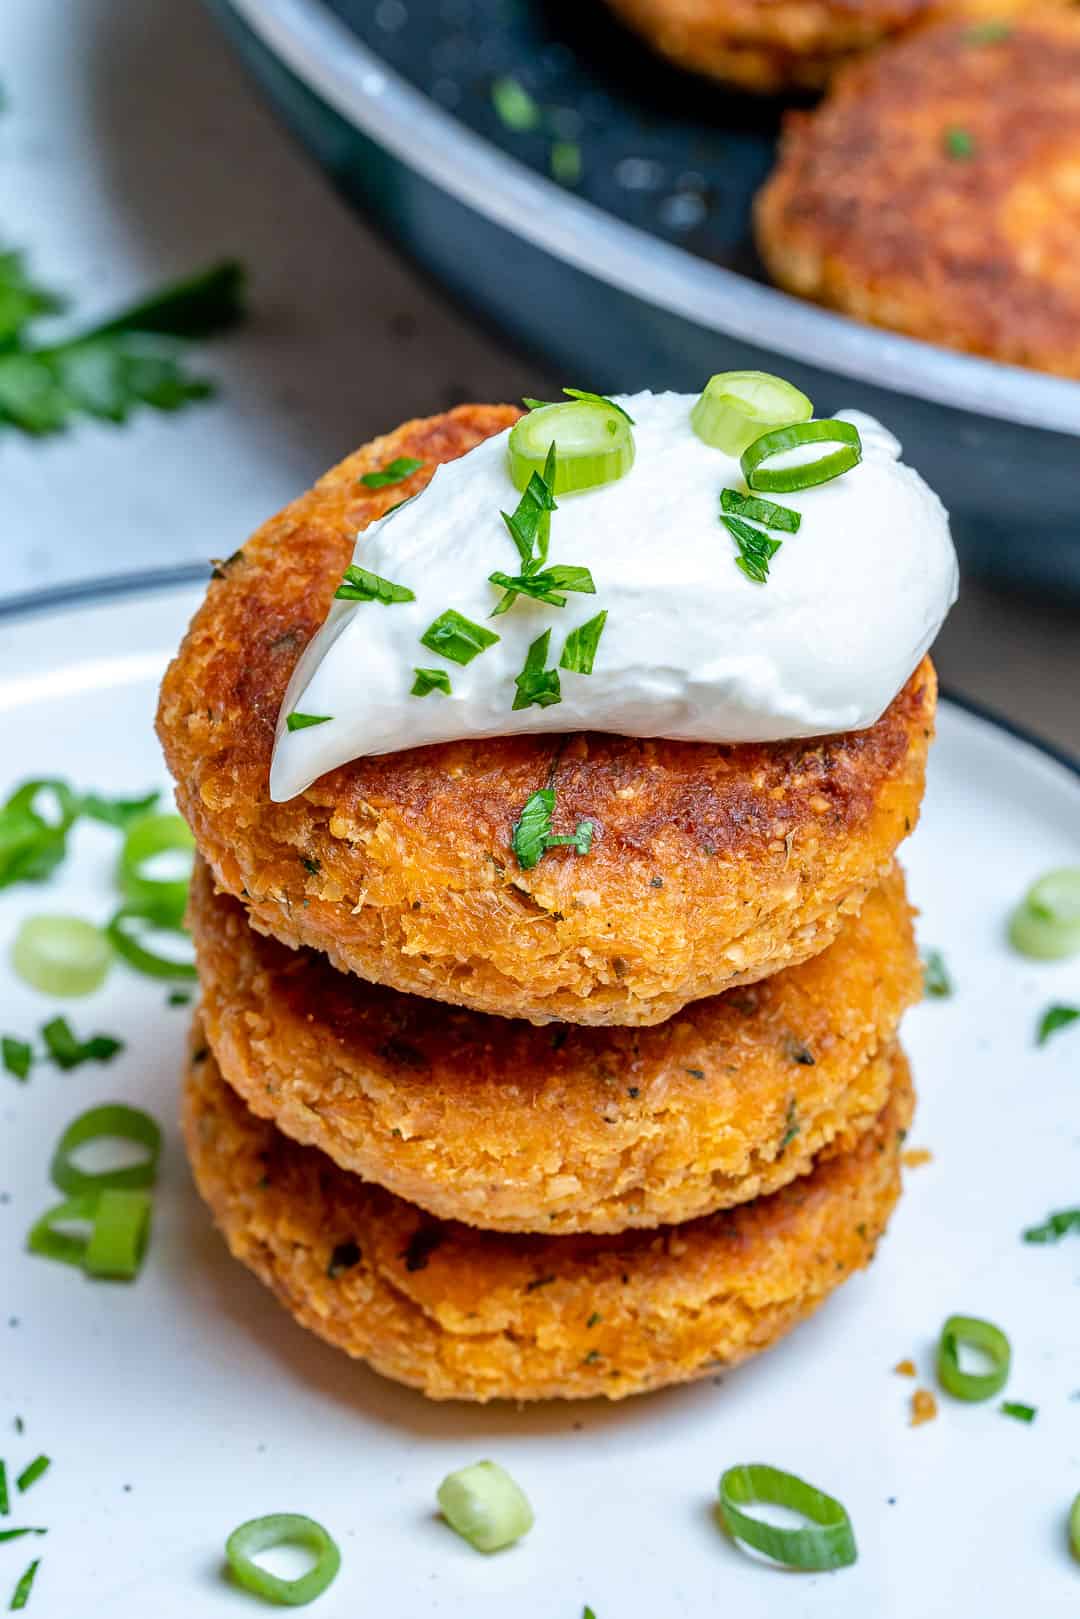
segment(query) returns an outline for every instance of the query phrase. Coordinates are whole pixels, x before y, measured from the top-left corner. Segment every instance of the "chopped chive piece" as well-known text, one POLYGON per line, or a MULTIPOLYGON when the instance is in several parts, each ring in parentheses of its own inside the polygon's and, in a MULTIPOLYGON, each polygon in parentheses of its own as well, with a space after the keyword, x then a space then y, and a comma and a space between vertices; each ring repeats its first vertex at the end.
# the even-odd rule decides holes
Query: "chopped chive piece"
POLYGON ((976 142, 970 131, 960 126, 951 126, 944 132, 943 141, 946 154, 956 160, 966 160, 972 158, 976 151, 976 142))
POLYGON ((136 1190, 151 1187, 155 1184, 162 1140, 160 1127, 148 1113, 115 1102, 92 1108, 72 1121, 63 1132, 54 1152, 50 1168, 51 1180, 61 1191, 73 1197, 92 1195, 113 1189, 136 1190), (100 1172, 89 1172, 79 1169, 72 1156, 89 1142, 103 1139, 131 1142, 143 1147, 146 1155, 139 1163, 100 1172))
POLYGON ((781 547, 782 541, 772 538, 762 530, 751 526, 738 518, 726 514, 721 516, 721 521, 735 540, 740 554, 734 559, 737 567, 753 582, 764 584, 769 576, 769 562, 781 547))
POLYGON ((555 791, 549 787, 535 791, 526 802, 512 833, 512 847, 522 869, 533 869, 549 849, 562 846, 574 848, 579 855, 587 855, 591 849, 595 825, 587 819, 580 822, 572 835, 553 836, 550 829, 555 803, 555 791))
POLYGON ((0 1038, 0 1052, 5 1070, 21 1081, 27 1078, 34 1060, 32 1048, 28 1043, 6 1035, 0 1038))
POLYGON ((194 852, 194 839, 185 821, 179 814, 153 814, 138 820, 127 831, 118 861, 118 885, 126 903, 137 908, 162 928, 181 928, 186 910, 194 852), (148 868, 163 856, 180 856, 177 866, 182 872, 181 876, 160 877, 148 875, 148 868))
POLYGON ((436 690, 448 695, 453 694, 449 675, 443 670, 417 667, 414 669, 415 679, 409 695, 421 697, 425 696, 436 690))
POLYGON ((7 1472, 5 1461, 0 1460, 0 1515, 8 1515, 10 1510, 10 1503, 7 1472))
POLYGON ((1011 1362, 1011 1347, 1007 1336, 994 1324, 980 1319, 955 1315, 948 1318, 943 1326, 938 1345, 937 1365, 939 1380, 947 1392, 959 1399, 969 1402, 982 1402, 999 1393, 1007 1381, 1011 1362), (989 1371, 975 1373, 963 1370, 960 1364, 961 1345, 978 1351, 989 1363, 989 1371))
POLYGON ((1080 1207, 1052 1212, 1043 1224, 1025 1229, 1022 1235, 1025 1242, 1032 1244, 1048 1244, 1058 1242, 1066 1235, 1072 1232, 1080 1233, 1080 1207))
POLYGON ((936 950, 928 950, 922 959, 924 991, 927 998, 950 998, 955 990, 943 954, 936 950))
POLYGON ((35 1559, 24 1572, 16 1587, 10 1604, 9 1611, 18 1611, 24 1609, 27 1605, 38 1569, 40 1565, 40 1559, 35 1559))
POLYGON ((424 467, 425 463, 417 459, 403 456, 395 458, 382 469, 364 474, 359 480, 365 487, 375 490, 401 483, 424 467))
POLYGON ((270 1515, 249 1521, 234 1530, 226 1542, 226 1559, 234 1580, 245 1589, 278 1605, 302 1606, 312 1602, 330 1586, 340 1569, 340 1552, 335 1542, 323 1526, 303 1515, 282 1513, 270 1515), (286 1545, 299 1547, 313 1554, 315 1561, 308 1571, 294 1580, 286 1580, 271 1573, 254 1560, 264 1551, 286 1545))
POLYGON ((1041 1047, 1058 1031, 1069 1026, 1080 1018, 1080 1007, 1070 1005, 1054 1004, 1047 1008, 1040 1019, 1037 1032, 1036 1044, 1041 1047))
POLYGON ((36 1527, 22 1527, 13 1529, 0 1530, 0 1543, 7 1543, 31 1535, 44 1536, 47 1532, 46 1528, 36 1527))
POLYGON ((598 647, 606 622, 607 614, 606 609, 567 634, 559 666, 564 670, 587 675, 592 673, 598 647))
POLYGON ((818 419, 799 422, 767 432, 752 442, 741 454, 740 467, 750 490, 789 493, 821 485, 848 472, 858 464, 862 455, 861 439, 856 425, 842 420, 818 419), (774 468, 762 465, 773 457, 811 443, 829 443, 841 446, 815 460, 774 468))
POLYGON ((499 641, 500 637, 483 626, 474 623, 453 609, 446 609, 428 628, 420 638, 420 643, 432 651, 460 665, 467 665, 477 656, 499 641))
POLYGON ((798 533, 802 519, 801 513, 785 506, 725 487, 721 494, 721 507, 723 512, 762 523, 768 528, 789 533, 798 533))
POLYGON ((41 1034, 49 1056, 64 1071, 69 1071, 88 1061, 107 1062, 124 1050, 124 1043, 112 1036, 97 1034, 84 1041, 77 1040, 65 1018, 59 1016, 42 1026, 41 1034))
POLYGON ((574 186, 581 180, 583 165, 581 149, 577 143, 568 141, 555 141, 550 150, 550 169, 553 178, 561 184, 568 186, 574 186))
POLYGON ((126 1281, 135 1280, 142 1266, 150 1240, 151 1199, 148 1192, 135 1190, 104 1190, 96 1202, 92 1228, 83 1259, 84 1270, 92 1277, 126 1281))
POLYGON ((561 702, 561 691, 558 670, 545 668, 552 633, 549 629, 530 644, 522 671, 515 678, 516 693, 512 706, 514 712, 534 705, 545 707, 561 702))
POLYGON ((106 932, 115 951, 131 967, 145 976, 158 979, 193 981, 198 977, 192 961, 163 956, 141 944, 134 935, 141 928, 160 928, 161 922, 137 906, 124 906, 116 913, 107 925, 106 932))
POLYGON ((727 1469, 719 1482, 720 1514, 728 1534, 786 1567, 807 1571, 825 1571, 853 1565, 857 1558, 856 1542, 848 1513, 840 1502, 794 1475, 764 1464, 746 1464, 727 1469), (743 1509, 760 1504, 777 1505, 797 1512, 810 1521, 806 1527, 786 1529, 757 1517, 743 1509))
POLYGON ((499 616, 507 611, 520 593, 534 600, 556 607, 565 607, 567 598, 561 592, 595 594, 595 585, 589 568, 573 565, 554 565, 550 567, 511 577, 500 570, 489 575, 489 582, 501 588, 506 592, 490 616, 499 616))
POLYGON ((524 566, 541 565, 547 558, 550 529, 550 513, 557 509, 554 492, 557 469, 556 447, 553 440, 547 447, 542 468, 531 460, 519 485, 523 491, 517 507, 512 514, 500 512, 524 566))
POLYGON ((571 398, 601 405, 614 410, 630 424, 635 425, 634 420, 624 408, 608 396, 603 396, 593 392, 571 388, 563 388, 562 392, 571 398))
POLYGON ((496 114, 505 127, 518 132, 533 130, 539 125, 541 116, 539 107, 534 99, 518 80, 509 76, 503 76, 493 82, 491 88, 491 99, 496 114))
POLYGON ((341 584, 335 592, 335 599, 358 602, 369 602, 376 601, 383 605, 408 602, 416 600, 413 590, 392 582, 356 565, 350 565, 346 570, 341 584))
POLYGON ((16 1487, 20 1493, 24 1493, 47 1472, 51 1465, 51 1458, 41 1453, 16 1477, 16 1487))
POLYGON ((330 716, 320 716, 303 713, 299 711, 293 711, 286 717, 286 726, 288 733, 299 731, 329 722, 334 717, 330 716))
POLYGON ((1004 1401, 999 1408, 1003 1414, 1027 1424, 1032 1423, 1037 1415, 1037 1408, 1020 1402, 1004 1401))
POLYGON ((531 1529, 535 1520, 531 1505, 521 1488, 499 1464, 491 1461, 482 1461, 446 1476, 437 1492, 438 1504, 448 1525, 479 1552, 492 1553, 515 1543, 531 1529))

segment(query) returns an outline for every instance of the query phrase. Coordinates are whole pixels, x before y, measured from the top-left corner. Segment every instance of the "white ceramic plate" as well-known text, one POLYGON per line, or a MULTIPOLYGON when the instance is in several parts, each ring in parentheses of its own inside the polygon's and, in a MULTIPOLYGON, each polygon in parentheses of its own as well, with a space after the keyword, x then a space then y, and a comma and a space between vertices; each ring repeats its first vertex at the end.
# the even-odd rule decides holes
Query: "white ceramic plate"
MULTIPOLYGON (((42 1450, 54 1465, 6 1520, 48 1525, 48 1538, 0 1545, 0 1607, 31 1556, 43 1558, 28 1614, 34 1619, 189 1619, 270 1611, 220 1578, 222 1542, 238 1522, 272 1510, 304 1511, 328 1525, 343 1547, 342 1574, 314 1611, 331 1619, 579 1619, 587 1602, 600 1619, 698 1619, 717 1614, 876 1619, 1078 1615, 1080 1570, 1067 1553, 1064 1516, 1080 1482, 1080 1240, 1040 1248, 1020 1242, 1022 1228, 1080 1199, 1080 1034, 1071 1029, 1037 1052, 1032 1031, 1048 1001, 1080 1001, 1080 964, 1038 968, 1014 957, 1003 940, 1003 918, 1030 878, 1049 866, 1080 861, 1080 776, 980 717, 944 705, 923 822, 906 855, 924 945, 943 948, 957 984, 956 998, 916 1008, 905 1029, 922 1100, 911 1142, 931 1148, 933 1163, 908 1173, 908 1189, 876 1263, 770 1355, 716 1381, 635 1401, 525 1409, 440 1407, 376 1377, 303 1332, 227 1253, 191 1187, 174 1124, 187 1012, 166 1007, 166 990, 117 967, 99 995, 58 1008, 0 968, 2 1031, 24 1036, 62 1009, 79 1033, 117 1032, 128 1044, 118 1061, 65 1074, 42 1066, 23 1087, 0 1071, 0 1453, 14 1472, 42 1450), (26 1228, 55 1199, 46 1172, 62 1126, 87 1106, 114 1098, 146 1106, 168 1132, 151 1258, 135 1287, 101 1284, 21 1252, 26 1228), (754 1562, 724 1538, 712 1517, 717 1478, 727 1464, 762 1459, 801 1474, 844 1500, 858 1532, 858 1566, 830 1576, 790 1575, 754 1562), (951 1311, 987 1316, 1010 1332, 1015 1357, 1008 1395, 1039 1407, 1034 1426, 944 1399, 938 1421, 914 1430, 907 1423, 912 1383, 891 1371, 907 1355, 932 1388, 932 1342, 951 1311), (508 1466, 534 1500, 537 1527, 517 1549, 483 1559, 436 1520, 433 1492, 446 1471, 489 1454, 508 1466)), ((157 679, 200 593, 173 585, 0 620, 0 729, 4 788, 27 776, 64 774, 83 787, 134 792, 166 781, 151 725, 157 679)), ((54 883, 0 894, 0 952, 27 911, 64 910, 104 919, 110 907, 114 834, 86 825, 54 883)))

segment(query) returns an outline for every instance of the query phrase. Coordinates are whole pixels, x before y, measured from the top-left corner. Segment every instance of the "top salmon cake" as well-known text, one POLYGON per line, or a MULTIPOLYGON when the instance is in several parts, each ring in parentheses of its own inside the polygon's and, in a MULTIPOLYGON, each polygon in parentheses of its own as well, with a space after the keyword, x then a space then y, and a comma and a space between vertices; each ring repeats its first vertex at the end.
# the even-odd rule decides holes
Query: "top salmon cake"
POLYGON ((352 554, 356 533, 428 482, 437 464, 455 459, 518 419, 511 406, 463 406, 443 415, 410 422, 356 452, 260 530, 216 575, 162 684, 157 728, 184 813, 220 887, 245 901, 254 927, 289 944, 322 950, 338 968, 399 990, 535 1023, 647 1025, 664 1021, 686 1004, 809 958, 833 942, 845 914, 856 912, 917 820, 936 697, 933 667, 925 659, 875 726, 858 733, 785 743, 717 745, 591 734, 529 735, 441 744, 357 760, 327 773, 287 803, 270 801, 269 773, 280 706, 296 662, 321 625, 352 554), (591 851, 555 848, 530 870, 519 866, 512 834, 529 795, 546 786, 556 789, 555 834, 593 822, 591 851), (374 491, 359 480, 400 456, 424 463, 406 482, 374 491))

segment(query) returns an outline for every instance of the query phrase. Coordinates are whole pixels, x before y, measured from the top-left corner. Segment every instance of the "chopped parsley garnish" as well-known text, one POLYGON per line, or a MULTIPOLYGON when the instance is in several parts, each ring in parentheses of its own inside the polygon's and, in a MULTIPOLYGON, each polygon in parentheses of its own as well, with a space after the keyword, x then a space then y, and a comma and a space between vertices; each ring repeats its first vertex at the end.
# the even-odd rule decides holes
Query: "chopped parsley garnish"
POLYGON ((28 1043, 6 1035, 0 1038, 0 1053, 5 1070, 19 1080, 25 1080, 29 1074, 34 1059, 32 1046, 28 1043))
POLYGON ((922 958, 924 990, 928 998, 950 998, 954 992, 954 986, 947 968, 943 954, 936 950, 928 950, 922 958))
POLYGON ((1061 1004, 1055 1004, 1048 1007, 1042 1015, 1038 1025, 1036 1044, 1041 1047, 1057 1032, 1080 1020, 1080 1007, 1061 1004))
POLYGON ((410 694, 419 697, 423 697, 436 690, 448 695, 453 694, 449 675, 443 670, 417 667, 414 670, 415 678, 410 694))
POLYGON ((39 1455, 19 1474, 16 1480, 16 1487, 20 1493, 25 1493, 39 1479, 47 1472, 51 1465, 51 1459, 45 1455, 39 1455))
POLYGON ((599 642, 606 622, 607 614, 605 609, 567 635, 559 667, 570 672, 588 675, 592 673, 599 642))
POLYGON ((1033 1422, 1037 1414, 1037 1408, 1020 1402, 1004 1401, 999 1408, 1002 1413, 1016 1420, 1029 1424, 1033 1422))
POLYGON ((944 150, 950 158, 961 161, 968 160, 975 156, 976 148, 975 138, 970 131, 961 126, 950 126, 944 133, 943 140, 944 150))
POLYGON ((789 1101, 787 1109, 784 1132, 778 1147, 778 1153, 783 1153, 801 1132, 801 1125, 798 1118, 796 1100, 793 1096, 789 1101))
POLYGON ((224 330, 242 318, 245 275, 241 266, 230 261, 176 284, 89 330, 48 346, 32 347, 21 328, 17 340, 10 335, 0 355, 0 420, 36 436, 62 431, 79 413, 121 424, 134 409, 141 404, 169 412, 214 393, 209 380, 187 374, 172 345, 159 340, 202 338, 224 330))
POLYGON ((721 494, 721 509, 725 513, 760 522, 769 528, 793 534, 799 530, 803 516, 800 512, 754 495, 746 494, 726 487, 721 494))
POLYGON ((124 1043, 112 1036, 97 1034, 84 1041, 78 1041, 65 1018, 57 1017, 41 1027, 41 1035, 49 1056, 62 1070, 68 1071, 88 1061, 106 1062, 124 1050, 124 1043))
POLYGON ((35 282, 27 270, 24 255, 15 251, 0 252, 0 345, 6 348, 8 344, 17 339, 25 326, 38 316, 61 313, 65 307, 65 299, 35 282))
POLYGON ((399 484, 424 467, 425 463, 415 458, 402 456, 394 459, 381 469, 362 475, 359 480, 365 487, 374 490, 399 484))
POLYGON ((376 601, 383 605, 415 601, 415 593, 409 588, 392 582, 357 565, 351 565, 346 569, 342 582, 335 592, 335 599, 356 602, 369 602, 376 601))
POLYGON ((557 509, 554 493, 556 458, 555 446, 553 442, 547 454, 543 476, 533 472, 514 512, 501 514, 526 569, 541 567, 546 560, 548 550, 550 527, 550 513, 557 509))
POLYGON ((751 526, 739 518, 726 514, 721 514, 721 521, 735 540, 740 553, 734 562, 752 582, 765 583, 769 575, 769 562, 780 548, 783 542, 771 538, 762 530, 751 526))
POLYGON ((558 670, 545 668, 550 645, 551 633, 549 629, 530 644, 522 671, 515 678, 516 694, 511 708, 515 711, 535 705, 543 707, 554 705, 561 701, 561 691, 558 670))
POLYGON ((477 656, 499 641, 500 637, 483 626, 474 623, 453 609, 446 609, 428 628, 420 638, 420 644, 460 665, 467 665, 477 656))
POLYGON ((40 1564, 40 1559, 35 1559, 28 1567, 20 1579, 14 1591, 10 1604, 9 1611, 20 1611, 27 1606, 36 1575, 40 1564))
POLYGON ((574 848, 578 855, 585 856, 591 851, 595 824, 589 820, 580 821, 572 835, 554 836, 550 830, 556 799, 555 789, 545 788, 535 791, 526 802, 512 833, 512 846, 521 869, 533 869, 549 849, 564 846, 574 848))
POLYGON ((506 612, 520 593, 550 606, 565 607, 567 598, 562 591, 595 595, 595 586, 590 570, 581 566, 557 565, 512 577, 498 570, 489 575, 489 582, 501 588, 506 592, 490 616, 499 616, 506 612))
POLYGON ((286 728, 290 733, 317 726, 330 721, 333 716, 323 716, 313 715, 294 710, 286 717, 286 728))
POLYGON ((541 118, 540 109, 535 100, 516 78, 505 76, 494 80, 491 87, 491 100, 497 116, 504 126, 516 132, 524 132, 537 128, 541 118))
POLYGON ((1051 1244, 1060 1241, 1063 1237, 1072 1232, 1080 1233, 1080 1207, 1052 1212, 1043 1224, 1025 1229, 1022 1235, 1025 1242, 1033 1244, 1051 1244))

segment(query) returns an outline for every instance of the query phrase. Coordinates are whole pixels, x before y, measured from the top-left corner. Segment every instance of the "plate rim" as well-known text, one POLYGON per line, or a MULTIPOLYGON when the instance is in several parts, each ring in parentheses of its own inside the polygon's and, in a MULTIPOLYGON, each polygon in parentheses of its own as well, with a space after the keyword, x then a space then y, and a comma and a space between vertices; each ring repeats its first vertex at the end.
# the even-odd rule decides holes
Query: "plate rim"
MULTIPOLYGON (((83 610, 145 595, 152 595, 206 583, 211 575, 211 563, 179 564, 97 577, 69 585, 50 586, 0 598, 0 624, 36 617, 59 616, 72 608, 83 610)), ((939 694, 947 703, 1040 753, 1080 780, 1080 755, 1046 739, 979 700, 959 693, 946 683, 939 694)))
POLYGON ((450 196, 524 240, 606 283, 686 319, 809 365, 952 409, 1071 437, 1080 436, 1080 383, 964 353, 860 323, 709 262, 621 220, 539 174, 461 122, 397 74, 319 0, 210 0, 211 9, 227 12, 311 92, 352 125, 450 196))

